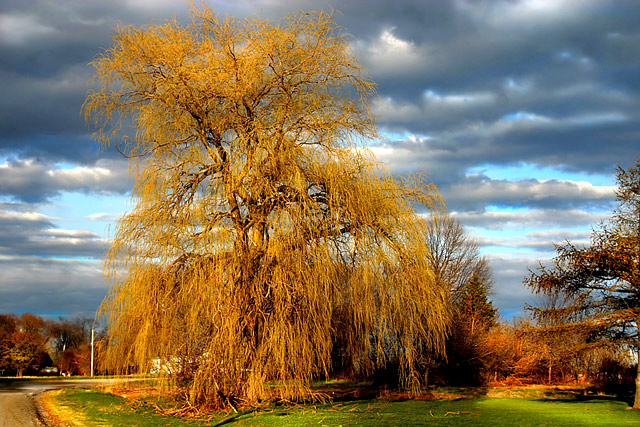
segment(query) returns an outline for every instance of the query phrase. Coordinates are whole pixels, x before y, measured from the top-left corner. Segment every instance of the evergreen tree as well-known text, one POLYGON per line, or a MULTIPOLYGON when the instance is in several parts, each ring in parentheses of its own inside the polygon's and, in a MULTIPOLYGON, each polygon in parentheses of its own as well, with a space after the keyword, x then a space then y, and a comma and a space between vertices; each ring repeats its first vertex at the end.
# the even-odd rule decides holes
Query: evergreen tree
POLYGON ((487 380, 486 366, 488 361, 488 357, 493 350, 487 346, 487 333, 497 322, 498 313, 493 304, 488 298, 486 288, 477 271, 464 286, 454 307, 454 313, 451 332, 446 344, 447 361, 444 365, 446 378, 449 383, 455 385, 479 385, 487 380))
POLYGON ((492 302, 488 299, 486 287, 476 272, 465 286, 457 306, 457 315, 461 322, 467 324, 471 333, 479 329, 489 329, 494 326, 497 320, 498 313, 492 302))

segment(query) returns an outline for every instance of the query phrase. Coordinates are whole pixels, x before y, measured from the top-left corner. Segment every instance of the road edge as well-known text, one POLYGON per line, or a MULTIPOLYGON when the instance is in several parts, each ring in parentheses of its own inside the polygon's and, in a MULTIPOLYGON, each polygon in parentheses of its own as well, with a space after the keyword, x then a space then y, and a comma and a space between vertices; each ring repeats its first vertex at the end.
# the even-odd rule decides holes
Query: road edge
POLYGON ((42 397, 45 392, 35 394, 30 394, 29 396, 32 401, 33 405, 35 409, 35 413, 37 421, 40 425, 48 427, 56 427, 60 425, 54 422, 43 402, 42 397))
POLYGON ((32 396, 35 405, 37 418, 44 426, 49 427, 74 426, 78 425, 72 420, 62 416, 61 412, 57 410, 54 404, 51 400, 51 396, 59 392, 61 390, 48 390, 32 396))

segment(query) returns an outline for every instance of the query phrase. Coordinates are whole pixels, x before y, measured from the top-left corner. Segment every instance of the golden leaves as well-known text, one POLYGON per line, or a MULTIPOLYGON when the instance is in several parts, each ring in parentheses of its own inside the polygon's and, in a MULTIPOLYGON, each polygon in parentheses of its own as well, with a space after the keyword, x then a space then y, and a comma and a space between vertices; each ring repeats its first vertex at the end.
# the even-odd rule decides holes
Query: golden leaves
POLYGON ((97 138, 105 145, 116 134, 126 139, 125 154, 131 157, 136 208, 121 220, 106 264, 115 285, 100 309, 110 324, 111 342, 108 359, 114 368, 145 367, 154 359, 167 362, 169 379, 189 379, 192 400, 222 406, 232 398, 258 399, 270 393, 264 381, 277 381, 281 396, 305 396, 310 379, 328 375, 336 351, 357 370, 365 373, 394 357, 400 360, 407 383, 413 377, 419 347, 442 351, 448 316, 444 289, 432 279, 421 225, 411 205, 419 202, 433 210, 440 202, 435 188, 421 179, 397 181, 367 151, 354 145, 377 135, 367 103, 375 88, 349 51, 348 39, 328 14, 291 14, 274 24, 257 18, 239 21, 229 17, 221 19, 207 8, 192 10, 194 20, 188 27, 171 20, 162 25, 119 29, 113 47, 93 62, 102 89, 87 96, 84 113, 98 125, 97 138), (123 125, 132 119, 132 135, 123 125))

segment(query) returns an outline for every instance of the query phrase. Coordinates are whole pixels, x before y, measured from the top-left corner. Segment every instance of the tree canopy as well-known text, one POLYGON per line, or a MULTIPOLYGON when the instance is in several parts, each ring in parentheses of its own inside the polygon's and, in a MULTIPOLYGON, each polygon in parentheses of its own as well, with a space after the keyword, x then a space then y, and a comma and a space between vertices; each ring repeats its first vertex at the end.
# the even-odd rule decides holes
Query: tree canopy
POLYGON ((189 381, 191 402, 225 406, 239 399, 253 401, 270 394, 265 382, 275 382, 281 397, 307 397, 309 380, 328 375, 338 342, 341 359, 359 372, 367 372, 394 357, 400 362, 402 384, 417 386, 416 355, 423 348, 441 352, 449 316, 445 288, 433 279, 422 225, 413 209, 420 205, 433 210, 440 204, 436 189, 419 178, 396 179, 361 144, 378 135, 368 106, 375 87, 351 53, 348 36, 323 12, 291 14, 276 22, 255 18, 240 20, 220 17, 205 7, 192 9, 192 22, 185 26, 174 20, 160 25, 118 28, 113 45, 93 62, 99 89, 88 94, 83 108, 87 119, 97 126, 96 138, 105 146, 113 142, 131 161, 136 207, 120 220, 105 264, 113 285, 100 310, 108 322, 109 344, 105 360, 112 369, 123 371, 134 366, 143 371, 158 363, 171 379, 189 381))
MULTIPOLYGON (((531 307, 534 315, 541 319, 558 319, 562 322, 547 322, 558 330, 572 329, 579 333, 588 333, 588 342, 599 345, 612 345, 622 350, 633 349, 640 351, 640 336, 638 332, 640 325, 640 159, 634 167, 627 169, 618 166, 617 175, 618 188, 616 195, 619 204, 610 223, 593 232, 590 247, 577 247, 569 243, 557 247, 558 254, 550 268, 542 267, 524 282, 535 291, 561 299, 561 303, 550 307, 531 307)), ((640 365, 636 381, 636 393, 634 409, 640 409, 640 365)))
POLYGON ((467 235, 461 222, 449 214, 436 211, 425 220, 425 238, 429 250, 428 254, 430 265, 435 275, 436 280, 449 290, 451 301, 456 304, 470 281, 476 274, 486 290, 490 289, 492 284, 491 270, 487 258, 480 255, 477 243, 474 239, 467 235))
POLYGON ((14 374, 18 376, 22 376, 27 373, 32 374, 49 365, 51 360, 46 350, 48 338, 47 322, 40 317, 29 313, 25 313, 19 316, 8 314, 0 314, 0 375, 14 374))

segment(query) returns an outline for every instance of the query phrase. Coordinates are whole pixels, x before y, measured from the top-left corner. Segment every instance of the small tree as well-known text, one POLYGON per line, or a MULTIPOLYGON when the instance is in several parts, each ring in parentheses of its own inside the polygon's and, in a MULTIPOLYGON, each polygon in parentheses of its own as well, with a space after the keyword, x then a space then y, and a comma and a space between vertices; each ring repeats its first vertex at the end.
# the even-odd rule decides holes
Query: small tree
POLYGON ((475 385, 485 382, 488 378, 486 372, 486 359, 493 350, 487 344, 487 332, 496 325, 498 313, 487 296, 486 287, 476 272, 460 291, 459 299, 455 302, 451 333, 447 340, 446 347, 447 356, 446 367, 448 380, 457 385, 475 385))
MULTIPOLYGON (((640 320, 640 159, 633 168, 626 170, 618 166, 617 175, 618 188, 616 195, 620 205, 614 214, 611 224, 593 232, 590 247, 575 247, 569 243, 557 247, 557 255, 551 268, 540 267, 539 272, 534 272, 524 282, 537 292, 549 295, 560 292, 568 296, 568 303, 560 307, 533 307, 534 314, 540 319, 568 318, 561 326, 565 330, 572 330, 580 334, 587 334, 590 341, 612 346, 621 349, 633 349, 640 353, 639 332, 640 320)), ((640 409, 640 363, 636 378, 636 389, 633 409, 640 409)))
POLYGON ((480 255, 476 241, 468 235, 459 220, 448 214, 438 212, 429 216, 425 221, 425 238, 429 251, 429 262, 437 281, 449 290, 452 303, 457 301, 469 281, 476 275, 483 283, 484 289, 490 289, 492 282, 491 273, 488 260, 480 255))
POLYGON ((98 137, 105 145, 117 133, 122 137, 121 151, 133 161, 135 209, 120 220, 107 263, 114 284, 100 311, 107 319, 110 337, 106 360, 112 368, 148 370, 153 359, 172 365, 173 378, 189 380, 191 401, 223 407, 239 399, 254 400, 270 394, 264 382, 277 381, 281 397, 308 397, 310 379, 329 374, 336 334, 344 344, 341 355, 356 371, 367 372, 393 358, 400 360, 402 384, 416 386, 416 355, 421 347, 442 351, 448 316, 446 290, 434 280, 420 223, 412 207, 416 202, 433 209, 439 202, 434 188, 417 180, 395 180, 358 143, 377 135, 367 102, 375 89, 350 52, 349 40, 328 14, 318 13, 290 15, 274 24, 260 19, 222 19, 207 9, 192 9, 193 23, 185 27, 172 20, 163 25, 119 28, 112 47, 93 62, 101 89, 88 95, 83 110, 99 126, 98 137))
POLYGON ((429 250, 428 255, 429 266, 432 270, 436 281, 447 290, 447 298, 453 309, 451 332, 446 343, 447 362, 438 359, 438 355, 426 351, 422 356, 426 377, 433 367, 436 381, 440 373, 446 375, 449 381, 468 384, 476 384, 479 380, 481 363, 475 351, 480 346, 479 337, 471 334, 467 323, 460 315, 460 300, 472 279, 479 281, 486 294, 487 289, 491 287, 492 281, 488 260, 480 255, 476 241, 467 234, 461 222, 451 215, 436 211, 424 219, 424 238, 429 250), (458 367, 465 365, 464 374, 458 367), (472 366, 467 366, 470 359, 473 359, 472 366), (469 356, 473 349, 474 356, 469 356), (448 372, 441 372, 443 368, 448 372))
POLYGON ((14 345, 14 340, 15 332, 17 329, 17 320, 15 316, 11 314, 0 314, 0 375, 4 375, 7 373, 12 371, 11 352, 10 352, 14 345))
POLYGON ((90 348, 89 343, 93 319, 89 318, 85 318, 63 319, 61 318, 57 321, 50 321, 48 327, 53 346, 53 360, 57 365, 61 372, 68 372, 75 375, 80 374, 87 374, 90 370, 87 360, 90 356, 90 348))
POLYGON ((11 364, 17 375, 21 376, 29 371, 36 371, 51 361, 46 349, 48 338, 45 322, 41 317, 26 313, 18 318, 17 325, 13 332, 12 340, 12 344, 8 352, 11 364))
POLYGON ((540 357, 538 347, 532 344, 530 330, 531 326, 528 320, 522 319, 516 319, 511 322, 499 322, 491 329, 487 333, 483 343, 486 349, 483 365, 486 381, 490 380, 494 382, 517 383, 517 384, 537 381, 538 377, 537 373, 540 357))
POLYGON ((556 292, 550 291, 545 293, 544 298, 539 307, 525 307, 532 312, 536 324, 528 328, 529 337, 536 343, 541 362, 545 363, 547 367, 547 382, 551 383, 554 378, 558 379, 558 373, 562 374, 562 378, 564 381, 566 371, 571 371, 575 378, 578 374, 577 368, 584 364, 579 362, 587 359, 589 351, 593 350, 594 346, 588 343, 588 332, 580 328, 567 326, 575 323, 582 314, 568 308, 574 305, 573 296, 557 288, 556 292))
POLYGON ((489 329, 494 326, 497 320, 498 313, 493 304, 488 298, 487 294, 487 290, 478 273, 474 273, 471 279, 466 285, 463 290, 460 299, 457 304, 457 315, 461 321, 468 325, 469 330, 472 334, 476 331, 489 329))
POLYGON ((61 318, 57 321, 51 321, 49 324, 49 334, 53 342, 55 350, 60 351, 64 351, 68 349, 78 348, 89 339, 86 324, 91 325, 91 319, 84 318, 70 319, 63 319, 61 318))

